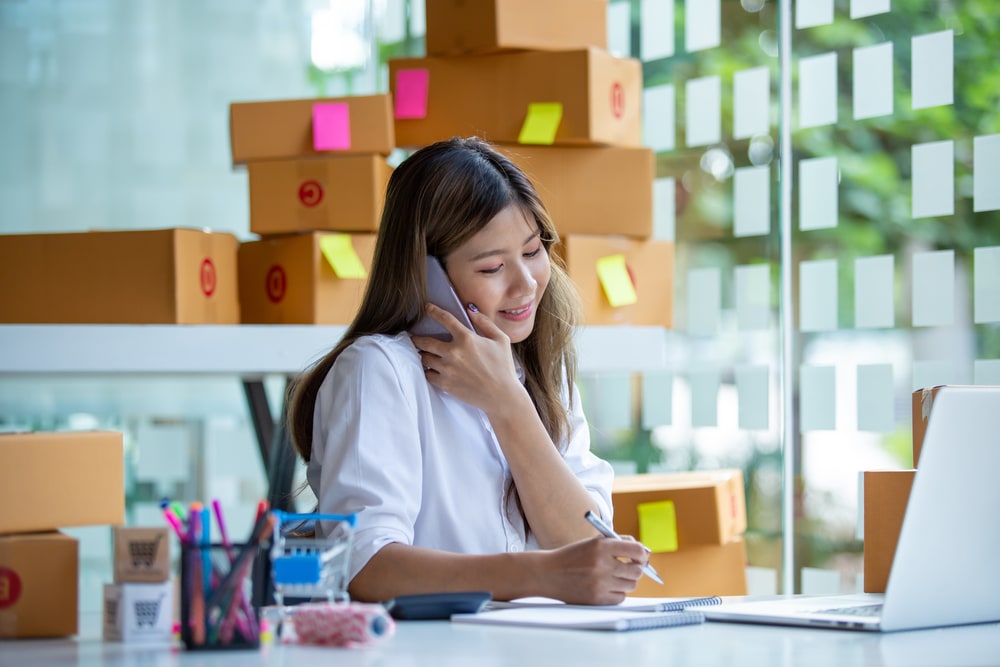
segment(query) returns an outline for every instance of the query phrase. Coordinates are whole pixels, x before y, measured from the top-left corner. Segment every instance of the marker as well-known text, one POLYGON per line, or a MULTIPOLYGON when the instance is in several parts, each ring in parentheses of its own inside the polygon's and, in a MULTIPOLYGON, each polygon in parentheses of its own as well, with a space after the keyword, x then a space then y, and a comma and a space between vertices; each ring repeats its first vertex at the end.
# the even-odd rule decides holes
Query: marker
MULTIPOLYGON (((585 514, 585 519, 599 531, 604 537, 621 540, 622 538, 614 530, 605 523, 593 512, 588 510, 585 514)), ((663 584, 663 581, 653 567, 647 562, 642 569, 644 573, 659 584, 663 584)))
POLYGON ((163 510, 164 517, 171 526, 181 543, 185 543, 187 539, 185 535, 183 526, 180 520, 170 507, 164 507, 163 510))

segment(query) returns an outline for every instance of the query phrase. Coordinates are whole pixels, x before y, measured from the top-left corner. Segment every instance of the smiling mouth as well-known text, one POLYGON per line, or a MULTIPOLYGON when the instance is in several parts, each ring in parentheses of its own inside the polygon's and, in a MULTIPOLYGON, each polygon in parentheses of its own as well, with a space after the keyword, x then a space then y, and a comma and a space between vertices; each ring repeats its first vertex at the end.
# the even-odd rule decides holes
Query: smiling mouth
POLYGON ((508 319, 518 321, 524 320, 531 315, 533 303, 528 304, 515 309, 500 310, 499 312, 508 319))

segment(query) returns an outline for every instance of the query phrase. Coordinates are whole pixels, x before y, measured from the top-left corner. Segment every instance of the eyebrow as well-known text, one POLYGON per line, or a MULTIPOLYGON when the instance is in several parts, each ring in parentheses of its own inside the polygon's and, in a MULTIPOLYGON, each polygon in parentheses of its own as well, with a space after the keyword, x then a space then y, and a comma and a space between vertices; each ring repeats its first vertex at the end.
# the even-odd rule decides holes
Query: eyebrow
MULTIPOLYGON (((504 250, 491 250, 483 252, 471 258, 471 261, 477 261, 491 256, 503 254, 504 250)), ((531 235, 526 238, 522 245, 526 245, 536 238, 540 236, 541 232, 540 228, 537 228, 531 235)))

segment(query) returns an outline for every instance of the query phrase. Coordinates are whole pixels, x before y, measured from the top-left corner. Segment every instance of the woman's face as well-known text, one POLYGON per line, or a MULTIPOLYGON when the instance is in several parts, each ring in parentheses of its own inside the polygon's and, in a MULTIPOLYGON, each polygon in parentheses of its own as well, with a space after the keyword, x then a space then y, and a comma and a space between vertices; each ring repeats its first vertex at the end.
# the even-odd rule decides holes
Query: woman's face
POLYGON ((480 312, 488 317, 515 343, 525 340, 533 329, 537 308, 550 279, 550 260, 540 237, 537 223, 516 206, 510 206, 499 213, 479 232, 444 258, 447 273, 463 305, 474 304, 480 312))

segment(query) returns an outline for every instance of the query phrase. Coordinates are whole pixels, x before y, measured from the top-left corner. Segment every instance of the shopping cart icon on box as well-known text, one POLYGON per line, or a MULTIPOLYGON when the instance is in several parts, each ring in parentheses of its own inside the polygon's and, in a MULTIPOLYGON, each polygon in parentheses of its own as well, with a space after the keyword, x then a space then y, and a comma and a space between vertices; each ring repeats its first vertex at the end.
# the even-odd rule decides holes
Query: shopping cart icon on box
POLYGON ((292 513, 272 511, 278 522, 270 553, 275 602, 279 605, 285 605, 289 598, 301 598, 334 602, 348 602, 348 568, 356 519, 354 514, 346 515, 315 513, 292 513), (316 522, 323 522, 325 538, 315 537, 316 522), (288 529, 288 523, 297 523, 308 527, 306 531, 288 529))
POLYGON ((106 597, 104 601, 105 623, 106 626, 117 627, 118 623, 118 598, 110 598, 106 597))
POLYGON ((136 600, 134 603, 134 609, 137 626, 140 628, 144 626, 151 628, 155 627, 159 616, 163 595, 156 599, 136 600))
POLYGON ((128 549, 132 562, 133 567, 143 567, 150 568, 153 564, 163 535, 158 533, 154 540, 147 540, 133 539, 128 542, 128 549))

